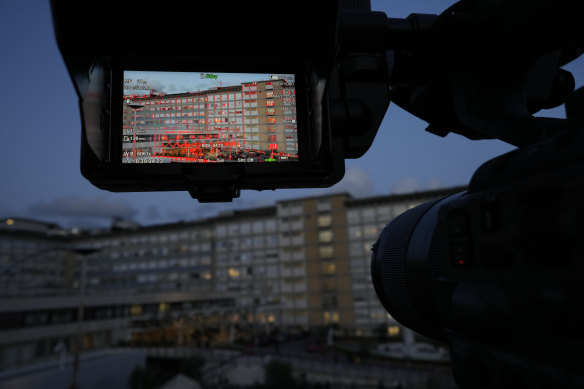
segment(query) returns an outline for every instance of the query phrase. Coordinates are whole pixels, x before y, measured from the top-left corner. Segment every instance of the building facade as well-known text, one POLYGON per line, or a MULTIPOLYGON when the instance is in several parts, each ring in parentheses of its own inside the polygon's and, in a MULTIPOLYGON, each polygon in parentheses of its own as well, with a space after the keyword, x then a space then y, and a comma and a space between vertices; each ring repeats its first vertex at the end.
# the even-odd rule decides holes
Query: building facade
POLYGON ((251 158, 255 163, 266 159, 283 160, 298 160, 298 146, 295 84, 284 79, 266 81, 247 82, 237 86, 218 87, 204 91, 173 94, 155 94, 126 97, 123 107, 123 162, 129 163, 150 161, 217 162, 251 158))
POLYGON ((83 318, 83 344, 85 349, 165 338, 164 331, 174 333, 173 342, 189 344, 200 339, 230 341, 256 332, 260 329, 313 329, 333 326, 346 334, 361 335, 374 334, 380 327, 394 332, 397 324, 384 310, 374 293, 370 272, 371 248, 385 225, 402 212, 426 201, 460 191, 465 188, 452 188, 411 194, 352 199, 347 193, 280 201, 275 206, 223 213, 215 217, 191 222, 145 227, 132 226, 80 233, 64 232, 54 228, 43 231, 20 229, 18 220, 4 221, 0 232, 1 288, 0 305, 0 368, 5 369, 33 360, 52 357, 53 350, 60 344, 70 348, 79 318, 83 318), (85 247, 98 248, 98 252, 82 254, 85 247))

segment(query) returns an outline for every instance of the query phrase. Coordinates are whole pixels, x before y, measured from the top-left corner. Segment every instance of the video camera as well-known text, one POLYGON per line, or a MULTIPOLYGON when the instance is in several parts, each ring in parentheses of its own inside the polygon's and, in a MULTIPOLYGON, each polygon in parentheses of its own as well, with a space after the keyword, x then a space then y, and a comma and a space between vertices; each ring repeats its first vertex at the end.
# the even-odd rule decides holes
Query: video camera
POLYGON ((404 19, 389 18, 381 12, 370 12, 369 1, 333 1, 274 3, 267 9, 260 3, 197 4, 180 2, 154 8, 133 3, 71 2, 51 0, 58 43, 79 96, 83 123, 81 171, 95 186, 112 191, 187 190, 200 201, 231 201, 241 190, 331 186, 344 175, 344 158, 359 158, 370 147, 390 101, 428 122, 427 131, 443 137, 451 131, 473 139, 500 139, 519 148, 485 163, 474 175, 466 192, 420 205, 397 217, 385 228, 373 249, 372 274, 375 291, 386 310, 403 324, 426 336, 450 343, 455 379, 462 388, 583 388, 582 361, 584 317, 578 303, 582 291, 584 210, 581 199, 584 189, 584 88, 575 92, 573 75, 560 68, 583 54, 584 37, 577 1, 462 0, 438 15, 413 14, 404 19), (536 112, 566 103, 567 120, 533 116, 536 112))

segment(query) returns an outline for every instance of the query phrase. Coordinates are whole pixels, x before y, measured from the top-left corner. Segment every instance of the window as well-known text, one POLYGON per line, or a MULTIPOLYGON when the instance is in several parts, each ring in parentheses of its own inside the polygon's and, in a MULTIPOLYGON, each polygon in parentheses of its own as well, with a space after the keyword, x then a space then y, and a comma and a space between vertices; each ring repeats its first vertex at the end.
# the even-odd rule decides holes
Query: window
POLYGON ((350 259, 350 265, 351 271, 366 271, 368 263, 361 258, 350 259))
POLYGON ((321 272, 328 275, 333 274, 335 273, 336 267, 334 263, 330 262, 326 262, 321 264, 321 272))
POLYGON ((324 312, 323 314, 323 318, 324 324, 337 323, 339 320, 339 313, 337 312, 324 312))
POLYGON ((326 230, 322 231, 319 231, 318 235, 318 239, 320 243, 328 243, 332 242, 333 238, 333 232, 330 230, 326 230))
POLYGON ((276 265, 267 265, 266 268, 267 276, 270 277, 276 277, 278 272, 278 266, 276 265))
POLYGON ((276 234, 270 234, 266 236, 266 244, 269 246, 273 246, 278 244, 278 235, 276 234))
POLYGON ((336 308, 338 305, 337 296, 333 295, 331 296, 323 296, 322 299, 322 307, 325 308, 336 308))
POLYGON ((266 220, 265 229, 268 231, 275 231, 277 226, 276 225, 276 220, 268 220, 267 222, 266 220))
POLYGON ((239 234, 240 230, 240 228, 239 224, 234 223, 229 226, 229 234, 231 235, 235 235, 239 234))
POLYGON ((130 315, 133 316, 137 316, 142 314, 142 306, 140 305, 132 305, 130 308, 130 315))
POLYGON ((396 204, 395 206, 394 204, 393 211, 394 215, 397 216, 402 213, 406 211, 408 208, 406 204, 396 204))
POLYGON ((353 293, 353 304, 357 306, 363 306, 367 304, 367 300, 366 295, 365 293, 353 293))
POLYGON ((267 100, 266 102, 266 106, 269 107, 274 107, 275 105, 275 101, 273 100, 267 100))
POLYGON ((377 238, 380 232, 378 227, 369 225, 370 226, 364 226, 363 231, 363 233, 364 237, 369 238, 377 238))
POLYGON ((229 268, 228 271, 227 271, 230 278, 236 278, 240 276, 241 274, 240 270, 235 268, 229 268))
POLYGON ((268 98, 273 98, 274 96, 274 92, 272 91, 266 91, 265 93, 265 97, 268 98))
POLYGON ((246 237, 248 238, 242 238, 241 241, 241 247, 244 248, 251 248, 253 244, 253 239, 250 237, 246 237))
POLYGON ((221 226, 217 226, 216 231, 216 235, 221 237, 222 236, 226 236, 227 234, 227 227, 224 225, 219 225, 221 226))
POLYGON ((364 254, 365 254, 363 247, 363 244, 359 242, 354 242, 349 244, 349 254, 352 256, 360 256, 364 254))
POLYGON ((267 108, 266 113, 268 115, 275 115, 275 108, 267 108))
POLYGON ((253 243, 254 247, 263 247, 264 245, 264 237, 262 236, 255 236, 253 239, 253 243))
POLYGON ((319 227, 327 227, 331 226, 332 222, 332 216, 329 214, 324 214, 326 215, 322 215, 318 216, 317 222, 319 227))
POLYGON ((375 219, 376 213, 374 208, 368 208, 362 210, 362 217, 363 221, 374 221, 375 219))
POLYGON ((319 254, 321 258, 330 258, 332 257, 334 253, 334 249, 333 246, 328 245, 326 246, 320 246, 319 249, 319 254))
POLYGON ((362 237, 361 226, 351 226, 353 227, 349 227, 348 230, 349 239, 352 240, 360 239, 362 237))
POLYGON ((267 123, 271 124, 275 124, 276 122, 276 118, 267 118, 267 123))
POLYGON ((336 280, 333 278, 326 278, 328 279, 323 279, 321 282, 321 289, 325 291, 332 291, 336 289, 336 280))
POLYGON ((319 212, 323 212, 330 211, 332 207, 329 199, 322 199, 317 201, 317 211, 319 212))
POLYGON ((380 220, 384 222, 389 222, 391 218, 391 208, 388 206, 382 206, 377 209, 377 215, 380 220))
POLYGON ((347 214, 347 222, 351 224, 358 223, 360 219, 358 210, 354 209, 355 210, 348 211, 347 214))

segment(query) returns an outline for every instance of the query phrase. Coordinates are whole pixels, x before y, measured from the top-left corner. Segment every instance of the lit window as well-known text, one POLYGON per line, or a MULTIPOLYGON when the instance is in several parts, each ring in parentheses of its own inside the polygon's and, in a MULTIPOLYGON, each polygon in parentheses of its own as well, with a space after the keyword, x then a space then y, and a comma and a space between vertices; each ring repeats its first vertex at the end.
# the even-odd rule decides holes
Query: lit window
POLYGON ((321 270, 323 274, 334 274, 336 269, 335 263, 327 262, 321 264, 321 270))
POLYGON ((339 322, 339 313, 337 312, 324 312, 323 314, 323 318, 324 324, 336 323, 339 322))
POLYGON ((379 234, 379 229, 377 226, 373 226, 369 225, 368 226, 364 226, 363 231, 365 237, 368 238, 376 238, 379 234))
POLYGON ((322 215, 318 216, 318 218, 317 222, 319 227, 327 227, 331 225, 332 223, 332 216, 329 214, 325 214, 327 215, 322 215))
POLYGON ((333 234, 331 230, 326 230, 324 231, 320 231, 318 235, 318 238, 319 242, 324 243, 328 243, 332 242, 333 238, 333 234))
POLYGON ((140 305, 132 305, 130 308, 130 312, 131 316, 137 316, 142 314, 142 306, 140 305))

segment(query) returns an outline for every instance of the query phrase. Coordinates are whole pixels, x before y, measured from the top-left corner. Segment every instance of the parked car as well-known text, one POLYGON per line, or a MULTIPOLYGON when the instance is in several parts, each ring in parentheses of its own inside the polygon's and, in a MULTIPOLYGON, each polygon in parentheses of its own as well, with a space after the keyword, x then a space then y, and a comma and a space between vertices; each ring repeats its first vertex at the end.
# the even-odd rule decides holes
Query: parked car
POLYGON ((312 353, 320 353, 322 354, 326 352, 326 344, 319 339, 310 339, 305 342, 305 351, 312 353))

